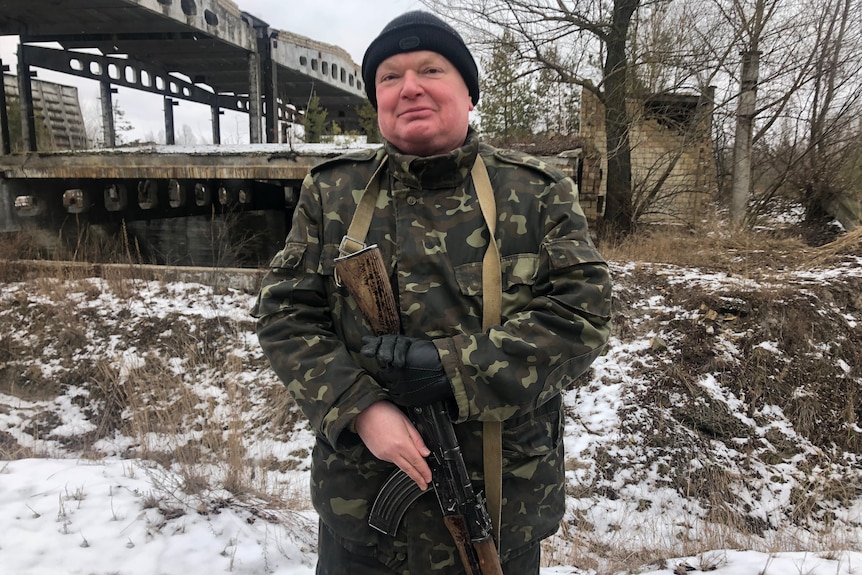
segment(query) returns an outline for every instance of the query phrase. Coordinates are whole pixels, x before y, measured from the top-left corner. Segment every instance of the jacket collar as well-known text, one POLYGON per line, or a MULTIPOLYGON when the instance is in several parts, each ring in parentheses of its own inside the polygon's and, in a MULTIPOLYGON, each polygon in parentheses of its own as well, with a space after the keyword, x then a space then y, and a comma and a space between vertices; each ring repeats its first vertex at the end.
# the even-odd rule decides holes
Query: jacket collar
POLYGON ((479 139, 477 133, 470 127, 464 145, 446 154, 423 157, 403 153, 387 140, 384 144, 385 150, 389 157, 388 171, 398 182, 406 187, 424 189, 438 189, 458 187, 468 178, 479 149, 479 139))

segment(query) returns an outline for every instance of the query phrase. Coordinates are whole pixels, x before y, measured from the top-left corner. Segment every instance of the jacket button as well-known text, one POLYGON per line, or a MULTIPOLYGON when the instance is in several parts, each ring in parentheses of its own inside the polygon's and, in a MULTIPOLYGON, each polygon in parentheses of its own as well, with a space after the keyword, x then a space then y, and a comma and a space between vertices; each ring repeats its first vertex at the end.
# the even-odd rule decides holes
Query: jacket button
POLYGON ((417 201, 418 201, 416 197, 414 196, 409 196, 407 199, 407 201, 408 205, 412 206, 416 205, 417 201))

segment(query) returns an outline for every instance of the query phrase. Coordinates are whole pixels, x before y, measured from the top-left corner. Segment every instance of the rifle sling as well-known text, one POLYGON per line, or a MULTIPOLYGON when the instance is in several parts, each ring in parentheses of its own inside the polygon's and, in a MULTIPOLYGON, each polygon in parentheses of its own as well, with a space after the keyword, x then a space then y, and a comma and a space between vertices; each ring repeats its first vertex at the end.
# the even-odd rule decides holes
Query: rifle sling
POLYGON ((385 155, 366 186, 359 204, 349 226, 347 233, 342 240, 339 249, 342 255, 352 254, 366 247, 365 241, 370 225, 380 188, 380 180, 389 156, 385 155))
MULTIPOLYGON (((487 332, 493 326, 501 321, 502 281, 499 250, 495 238, 495 231, 497 218, 494 194, 486 168, 481 156, 477 155, 472 171, 472 177, 482 212, 490 235, 489 244, 483 259, 482 281, 483 287, 483 330, 487 332)), ((484 421, 483 426, 483 460, 485 487, 488 510, 494 532, 499 542, 501 521, 502 491, 502 424, 498 421, 484 421)))
MULTIPOLYGON (((502 281, 499 250, 495 238, 497 215, 493 189, 483 159, 477 154, 471 173, 479 204, 489 232, 490 240, 483 259, 482 283, 483 287, 483 330, 487 331, 501 320, 502 281)), ((502 454, 501 421, 485 421, 483 425, 483 458, 485 487, 488 511, 494 532, 499 541, 501 518, 502 492, 502 454)), ((342 255, 353 253, 365 247, 365 241, 379 193, 382 174, 389 157, 385 156, 369 181, 340 247, 342 255)))

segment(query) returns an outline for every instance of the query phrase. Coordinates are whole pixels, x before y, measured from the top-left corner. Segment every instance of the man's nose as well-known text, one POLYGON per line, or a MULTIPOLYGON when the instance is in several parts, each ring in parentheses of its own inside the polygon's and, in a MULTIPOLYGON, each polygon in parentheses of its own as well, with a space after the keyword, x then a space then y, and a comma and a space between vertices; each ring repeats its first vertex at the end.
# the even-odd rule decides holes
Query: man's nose
POLYGON ((405 73, 402 88, 402 95, 406 97, 414 97, 417 95, 422 93, 423 89, 420 77, 417 72, 410 70, 405 73))

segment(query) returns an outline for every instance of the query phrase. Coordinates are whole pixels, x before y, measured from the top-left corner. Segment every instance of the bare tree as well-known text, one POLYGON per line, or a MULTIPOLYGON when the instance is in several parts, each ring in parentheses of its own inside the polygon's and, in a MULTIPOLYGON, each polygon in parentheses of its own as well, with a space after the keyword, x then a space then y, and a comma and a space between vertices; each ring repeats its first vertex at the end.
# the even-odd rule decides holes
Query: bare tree
POLYGON ((733 155, 731 214, 735 223, 742 224, 747 209, 751 185, 751 152, 757 107, 757 91, 760 69, 760 44, 778 5, 778 0, 754 0, 753 4, 748 5, 745 0, 733 0, 726 14, 728 21, 737 24, 737 35, 741 44, 741 67, 733 155))
POLYGON ((627 101, 657 93, 687 89, 711 95, 714 137, 721 195, 731 205, 733 218, 738 224, 750 224, 776 197, 792 192, 802 194, 808 219, 815 220, 827 211, 850 229, 859 222, 859 207, 851 201, 862 185, 852 177, 860 162, 862 119, 862 13, 854 0, 701 0, 614 0, 606 4, 576 0, 422 0, 434 10, 452 16, 475 47, 488 52, 505 32, 515 38, 516 58, 530 70, 593 93, 604 106, 608 153, 606 231, 627 234, 665 191, 661 188, 682 148, 692 140, 682 137, 679 150, 669 150, 642 183, 632 181, 630 129, 634 120, 627 101))
POLYGON ((629 138, 629 120, 626 103, 628 98, 630 68, 628 46, 631 23, 643 0, 615 0, 610 4, 587 2, 566 2, 555 0, 422 0, 426 5, 442 14, 451 14, 477 45, 486 49, 507 30, 516 43, 518 57, 536 72, 542 70, 555 73, 560 81, 591 91, 604 105, 608 158, 606 207, 603 233, 626 234, 632 231, 635 222, 632 200, 631 154, 629 138))
POLYGON ((846 165, 858 159, 859 143, 860 102, 862 98, 860 83, 862 48, 859 41, 860 29, 857 13, 855 25, 851 18, 859 11, 851 0, 833 0, 824 6, 823 16, 817 29, 816 58, 810 104, 808 140, 801 165, 803 169, 795 172, 797 185, 805 191, 804 198, 807 220, 816 222, 826 216, 836 217, 848 230, 859 226, 862 217, 857 200, 854 208, 846 182, 841 182, 841 175, 846 165))
POLYGON ((92 146, 98 148, 103 146, 104 140, 104 134, 101 122, 101 107, 98 100, 93 99, 82 102, 82 114, 84 121, 84 127, 88 140, 92 146))
POLYGON ((808 220, 820 219, 827 210, 834 216, 840 212, 848 228, 854 210, 847 211, 848 187, 841 185, 836 176, 858 151, 858 124, 860 117, 862 34, 859 11, 853 9, 854 0, 814 0, 802 6, 776 0, 715 0, 711 5, 700 4, 705 15, 697 23, 710 38, 701 45, 709 45, 712 54, 725 54, 725 59, 715 58, 714 71, 724 89, 723 108, 735 124, 731 170, 733 220, 739 224, 751 225, 779 194, 802 191, 808 220), (736 50, 727 50, 728 45, 738 49, 741 60, 735 60, 736 50))
POLYGON ((187 124, 183 124, 181 128, 180 133, 176 139, 176 144, 182 146, 192 146, 198 144, 198 139, 195 135, 192 128, 187 124))

